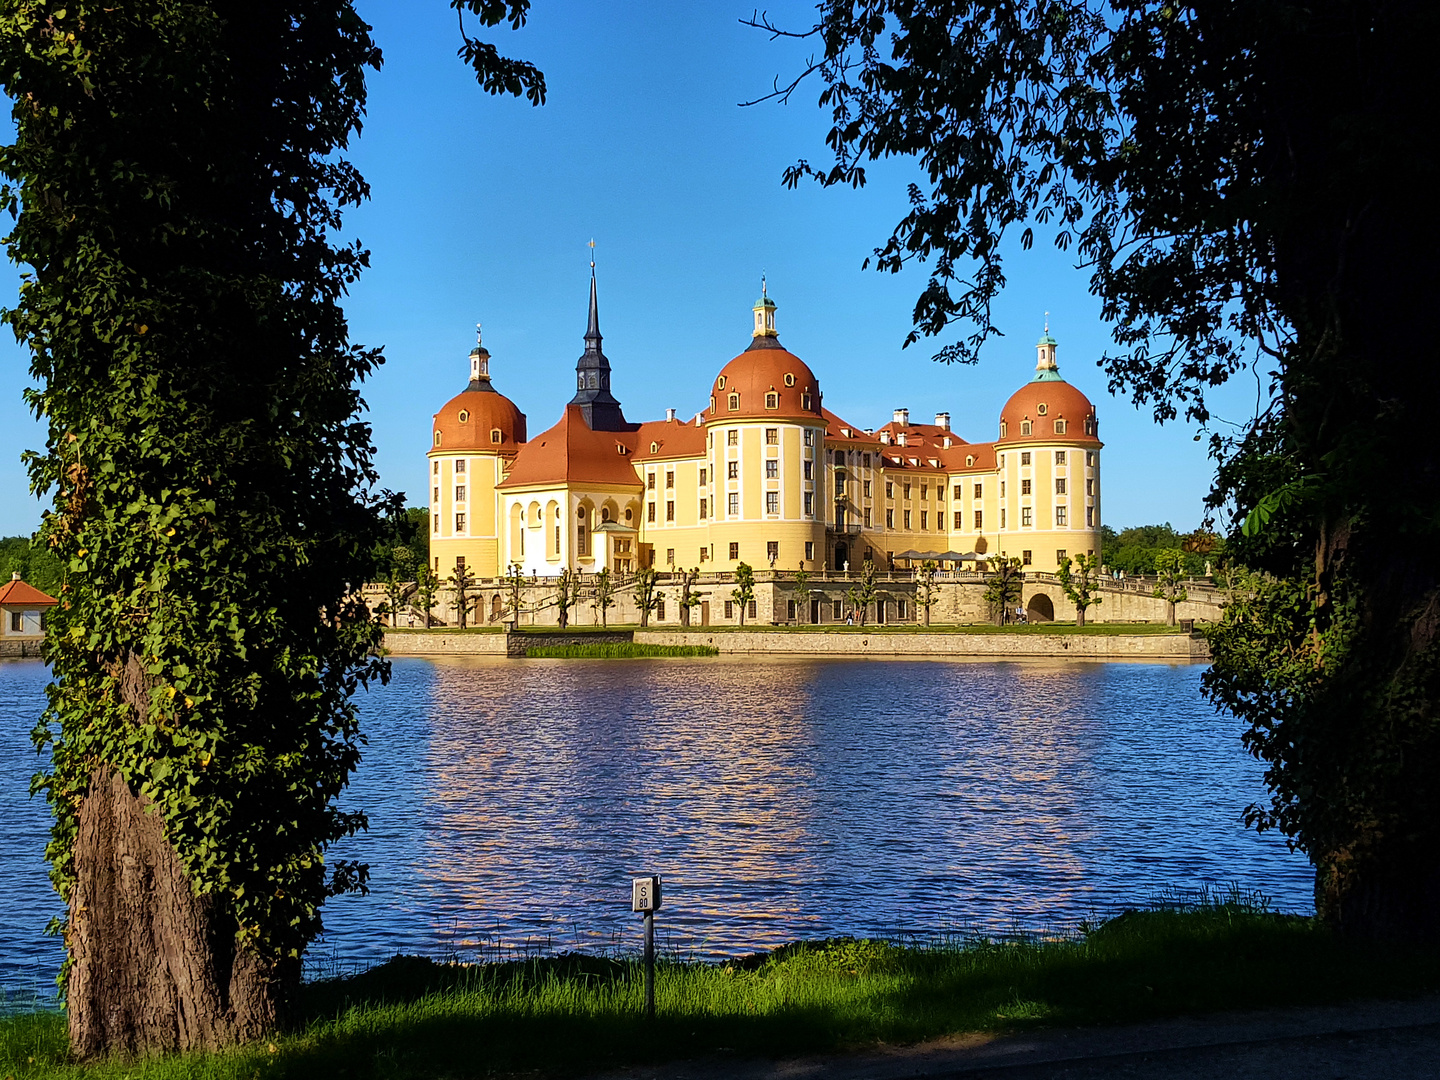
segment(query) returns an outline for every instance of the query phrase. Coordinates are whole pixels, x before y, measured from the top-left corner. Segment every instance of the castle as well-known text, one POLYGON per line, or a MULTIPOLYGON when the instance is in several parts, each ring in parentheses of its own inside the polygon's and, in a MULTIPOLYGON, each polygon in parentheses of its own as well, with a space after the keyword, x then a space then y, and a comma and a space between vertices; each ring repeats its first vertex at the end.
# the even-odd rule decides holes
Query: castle
POLYGON ((779 344, 775 304, 761 284, 749 347, 720 368, 695 416, 631 423, 611 390, 611 366, 603 351, 593 264, 588 319, 574 396, 555 425, 529 439, 525 415, 492 385, 489 353, 479 342, 470 355, 470 383, 435 414, 429 458, 432 569, 443 578, 462 568, 476 578, 494 578, 516 563, 525 575, 554 576, 566 568, 579 571, 698 568, 724 574, 745 562, 757 568, 854 571, 868 558, 883 568, 937 553, 956 566, 995 556, 1018 556, 1030 570, 1054 572, 1064 557, 1100 551, 1100 443, 1095 406, 1057 370, 1056 342, 1047 329, 1038 342, 1035 374, 1002 406, 994 441, 968 442, 950 430, 949 413, 937 413, 932 424, 912 423, 905 408, 875 432, 861 429, 826 410, 820 380, 806 363, 779 344))

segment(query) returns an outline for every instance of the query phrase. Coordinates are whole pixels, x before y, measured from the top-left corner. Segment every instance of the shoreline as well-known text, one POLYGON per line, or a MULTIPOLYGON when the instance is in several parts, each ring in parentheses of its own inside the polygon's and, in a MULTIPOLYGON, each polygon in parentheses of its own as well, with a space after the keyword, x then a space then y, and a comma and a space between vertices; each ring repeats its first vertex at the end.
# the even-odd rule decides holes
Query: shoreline
POLYGON ((1029 658, 1095 660, 1147 659, 1207 663, 1211 656, 1205 639, 1187 634, 1078 634, 926 632, 920 631, 868 633, 850 628, 843 632, 694 628, 534 633, 447 633, 443 631, 386 633, 382 645, 388 655, 402 657, 465 656, 505 656, 522 659, 528 646, 581 644, 607 641, 668 646, 710 646, 724 656, 894 657, 1020 659, 1029 658))

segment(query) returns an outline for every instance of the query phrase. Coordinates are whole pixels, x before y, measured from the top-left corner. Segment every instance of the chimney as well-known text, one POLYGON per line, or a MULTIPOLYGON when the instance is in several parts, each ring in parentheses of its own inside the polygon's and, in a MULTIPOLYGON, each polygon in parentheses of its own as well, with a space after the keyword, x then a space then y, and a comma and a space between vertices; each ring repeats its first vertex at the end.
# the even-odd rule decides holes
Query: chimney
POLYGON ((908 426, 909 420, 909 416, 908 409, 904 408, 896 408, 893 414, 893 422, 897 425, 908 426))
POLYGON ((674 423, 676 419, 676 410, 673 408, 667 408, 666 413, 666 423, 674 423))
POLYGON ((896 437, 898 445, 903 446, 907 445, 907 437, 905 431, 901 431, 897 433, 896 437))
POLYGON ((21 573, 18 571, 12 571, 12 581, 17 581, 21 580, 21 573))
POLYGON ((950 426, 950 414, 947 412, 937 412, 935 415, 935 425, 943 430, 949 430, 950 426))

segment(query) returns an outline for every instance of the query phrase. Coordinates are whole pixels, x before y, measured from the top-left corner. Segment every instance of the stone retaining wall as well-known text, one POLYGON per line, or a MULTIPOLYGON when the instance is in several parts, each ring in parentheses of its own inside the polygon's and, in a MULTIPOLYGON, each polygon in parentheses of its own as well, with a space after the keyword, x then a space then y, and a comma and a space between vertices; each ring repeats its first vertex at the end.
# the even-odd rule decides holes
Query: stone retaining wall
POLYGON ((641 630, 635 632, 636 643, 668 645, 711 645, 723 654, 956 656, 1001 658, 1040 657, 1087 659, 1150 658, 1184 660, 1209 660, 1208 644, 1201 638, 1183 635, 1078 635, 927 633, 920 632, 864 634, 854 633, 731 631, 726 632, 641 630))
POLYGON ((0 639, 0 659, 41 658, 44 641, 43 637, 28 637, 26 638, 12 638, 0 639))
POLYGON ((1186 635, 1088 635, 975 633, 843 633, 767 631, 646 630, 575 634, 447 634, 440 632, 386 635, 385 648, 394 656, 482 655, 524 657, 526 646, 579 644, 627 641, 663 645, 710 645, 722 654, 840 656, 938 656, 1006 658, 1040 657, 1097 660, 1130 659, 1209 661, 1208 645, 1203 639, 1186 635))

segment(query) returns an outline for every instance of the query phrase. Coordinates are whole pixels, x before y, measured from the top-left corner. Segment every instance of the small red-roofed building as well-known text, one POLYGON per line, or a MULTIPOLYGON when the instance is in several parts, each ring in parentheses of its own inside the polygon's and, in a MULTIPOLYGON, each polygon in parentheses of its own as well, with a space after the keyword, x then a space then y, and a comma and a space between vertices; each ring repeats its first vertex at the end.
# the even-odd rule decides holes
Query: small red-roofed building
POLYGON ((21 580, 19 573, 14 573, 11 581, 0 585, 0 642, 11 647, 3 650, 3 655, 38 655, 38 650, 26 649, 23 645, 37 645, 44 637, 44 613, 59 601, 21 580))

